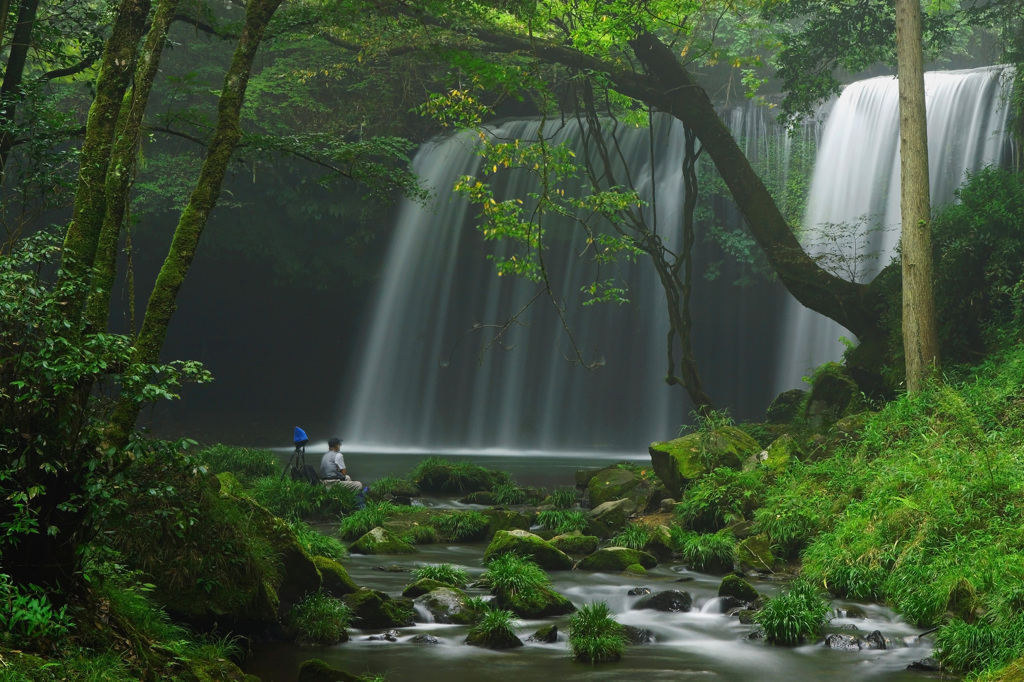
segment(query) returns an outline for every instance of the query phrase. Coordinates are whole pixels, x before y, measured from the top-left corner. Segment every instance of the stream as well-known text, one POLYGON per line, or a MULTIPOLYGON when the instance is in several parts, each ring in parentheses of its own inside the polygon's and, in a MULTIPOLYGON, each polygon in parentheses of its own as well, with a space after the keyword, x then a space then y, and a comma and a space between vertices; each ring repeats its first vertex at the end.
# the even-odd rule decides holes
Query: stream
MULTIPOLYGON (((463 644, 469 626, 425 622, 399 629, 398 642, 367 640, 375 631, 351 629, 349 642, 327 647, 304 647, 281 642, 258 644, 243 668, 266 682, 293 682, 300 662, 315 657, 353 674, 385 673, 389 682, 451 682, 459 680, 517 681, 534 680, 706 680, 723 681, 882 680, 889 681, 933 679, 931 675, 906 670, 908 664, 931 655, 932 640, 918 640, 919 630, 885 607, 834 600, 833 607, 861 612, 855 617, 834 618, 831 627, 855 628, 862 636, 879 629, 890 645, 884 650, 841 651, 828 649, 823 643, 787 648, 744 639, 753 628, 719 612, 717 594, 721 576, 692 572, 673 562, 663 562, 642 578, 581 571, 548 571, 554 588, 578 605, 605 600, 618 622, 650 630, 653 643, 630 646, 620 662, 592 665, 575 662, 569 655, 566 640, 568 616, 521 622, 517 632, 525 647, 497 652, 463 644), (631 609, 637 598, 626 594, 632 587, 648 587, 653 591, 682 589, 693 595, 693 611, 684 614, 631 609), (559 641, 551 645, 526 640, 532 633, 548 623, 558 624, 559 641), (437 637, 437 644, 414 643, 409 640, 424 633, 437 637)), ((484 572, 481 561, 487 543, 420 546, 419 554, 398 556, 351 556, 342 562, 355 582, 398 596, 412 578, 410 573, 374 570, 385 564, 411 569, 422 563, 449 563, 463 567, 473 580, 484 572)), ((522 485, 572 485, 571 470, 604 464, 567 456, 564 461, 515 456, 473 461, 511 472, 522 485)), ((350 466, 369 481, 385 461, 388 471, 408 472, 407 457, 414 463, 421 455, 354 454, 350 466)), ((784 587, 780 583, 751 581, 758 591, 771 597, 784 587)), ((430 506, 453 506, 452 500, 425 500, 430 506)), ((485 596, 483 590, 467 589, 470 596, 485 596)))

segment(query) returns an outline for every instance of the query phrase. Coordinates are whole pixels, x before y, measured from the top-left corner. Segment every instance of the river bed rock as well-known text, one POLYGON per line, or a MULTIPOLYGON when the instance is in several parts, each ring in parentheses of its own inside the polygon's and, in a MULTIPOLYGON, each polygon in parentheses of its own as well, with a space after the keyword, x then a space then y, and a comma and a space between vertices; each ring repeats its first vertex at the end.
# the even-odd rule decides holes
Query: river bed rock
POLYGON ((646 569, 654 568, 658 562, 654 556, 646 552, 623 547, 606 547, 582 559, 575 567, 579 570, 585 570, 611 572, 622 572, 636 563, 646 569))
POLYGON ((547 570, 571 570, 575 562, 571 557, 537 535, 524 530, 513 530, 511 531, 498 531, 485 551, 484 558, 485 563, 494 558, 513 551, 523 557, 531 557, 538 565, 547 570))
POLYGON ((568 555, 585 556, 591 554, 598 549, 600 541, 598 537, 591 535, 584 535, 579 531, 574 531, 570 533, 556 536, 550 540, 551 545, 568 555))
POLYGON ((297 682, 361 682, 362 678, 339 669, 330 666, 321 660, 317 659, 311 659, 304 662, 300 665, 297 678, 297 682))
POLYGON ((747 603, 755 601, 760 596, 756 589, 748 582, 741 577, 734 574, 731 574, 724 577, 719 587, 718 596, 723 598, 732 597, 743 603, 747 603))
POLYGON ((638 610, 654 610, 668 612, 689 612, 692 608, 692 597, 688 592, 677 590, 667 590, 643 597, 634 604, 632 608, 638 610))
MULTIPOLYGON (((602 525, 610 531, 615 531, 624 527, 627 521, 637 510, 636 504, 627 498, 602 503, 590 511, 588 515, 591 520, 602 525)), ((592 531, 596 535, 600 534, 592 531)))
POLYGON ((385 592, 368 588, 362 588, 358 592, 344 596, 342 600, 353 612, 356 627, 360 629, 379 629, 409 626, 415 624, 414 611, 411 600, 405 599, 393 599, 385 592))
POLYGON ((753 438, 735 426, 723 426, 708 433, 695 432, 670 441, 652 443, 649 448, 653 468, 672 496, 678 498, 692 481, 714 468, 725 467, 740 470, 744 461, 760 452, 761 448, 753 438))
POLYGON ((412 545, 399 538, 384 528, 378 526, 368 532, 353 543, 349 548, 351 553, 370 555, 403 554, 418 553, 417 549, 412 545))
POLYGON ((466 594, 459 590, 446 586, 442 586, 414 599, 415 605, 426 610, 433 617, 434 622, 450 624, 469 624, 475 621, 478 615, 477 611, 468 607, 466 594))

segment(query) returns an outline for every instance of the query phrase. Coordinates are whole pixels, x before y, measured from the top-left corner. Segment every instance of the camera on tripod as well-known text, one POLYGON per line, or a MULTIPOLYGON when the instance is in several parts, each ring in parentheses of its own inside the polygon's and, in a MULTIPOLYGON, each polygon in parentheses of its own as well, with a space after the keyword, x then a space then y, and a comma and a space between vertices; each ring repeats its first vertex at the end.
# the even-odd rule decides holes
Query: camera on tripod
POLYGON ((320 485, 321 481, 314 467, 306 464, 305 457, 305 446, 309 440, 303 429, 295 427, 293 436, 294 448, 289 461, 281 474, 282 480, 287 473, 294 480, 302 480, 314 485, 320 485))

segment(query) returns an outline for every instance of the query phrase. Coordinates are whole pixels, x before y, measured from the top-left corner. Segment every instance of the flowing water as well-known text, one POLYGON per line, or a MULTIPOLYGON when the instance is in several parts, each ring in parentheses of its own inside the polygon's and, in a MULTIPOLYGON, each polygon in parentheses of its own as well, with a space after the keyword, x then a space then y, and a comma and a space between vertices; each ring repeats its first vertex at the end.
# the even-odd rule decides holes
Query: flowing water
MULTIPOLYGON (((691 679, 724 681, 865 680, 921 680, 921 674, 906 671, 908 665, 931 654, 930 641, 917 639, 919 630, 900 620, 889 610, 875 605, 859 605, 863 617, 834 619, 832 626, 857 629, 862 635, 878 629, 892 645, 888 649, 856 652, 831 650, 819 643, 792 648, 776 647, 745 639, 752 629, 718 610, 717 590, 722 577, 691 572, 666 561, 642 578, 578 571, 549 571, 555 588, 578 605, 605 600, 618 622, 652 631, 654 643, 630 646, 621 662, 592 666, 573 662, 566 645, 567 618, 522 621, 516 632, 526 646, 508 651, 491 651, 465 645, 466 626, 426 623, 399 629, 398 642, 369 641, 370 631, 350 630, 351 641, 330 647, 302 647, 281 643, 261 646, 244 668, 267 682, 291 682, 301 662, 314 657, 353 673, 386 673, 389 682, 452 682, 456 680, 522 681, 529 680, 668 680, 691 679), (679 589, 689 592, 695 601, 690 613, 664 613, 631 609, 637 598, 626 595, 636 585, 658 590, 679 589), (558 625, 559 642, 544 644, 526 641, 531 633, 550 622, 558 625), (438 644, 420 644, 409 641, 420 634, 434 635, 438 644)), ((480 576, 484 544, 451 546, 422 546, 420 554, 409 556, 352 556, 343 562, 356 583, 398 595, 411 580, 409 572, 395 573, 372 570, 376 565, 395 564, 411 568, 420 563, 449 563, 462 566, 473 577, 480 576)), ((783 588, 778 583, 754 582, 756 589, 769 596, 783 588)), ((470 595, 484 596, 483 591, 470 589, 470 595)))

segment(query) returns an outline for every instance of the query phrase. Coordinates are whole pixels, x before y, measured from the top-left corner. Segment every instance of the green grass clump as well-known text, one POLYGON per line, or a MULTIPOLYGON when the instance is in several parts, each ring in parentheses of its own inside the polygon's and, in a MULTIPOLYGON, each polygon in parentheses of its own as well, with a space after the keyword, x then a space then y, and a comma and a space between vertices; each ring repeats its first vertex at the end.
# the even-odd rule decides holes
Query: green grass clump
POLYGON ((355 492, 339 485, 327 487, 276 475, 254 479, 246 492, 254 500, 280 518, 311 520, 332 520, 356 508, 355 492))
POLYGON ((725 526, 727 522, 740 518, 749 517, 753 510, 759 506, 763 495, 764 483, 763 471, 757 469, 747 472, 740 472, 729 468, 721 467, 702 477, 695 483, 688 487, 676 508, 676 516, 679 522, 699 532, 715 532, 725 526))
POLYGON ((490 490, 496 485, 510 482, 508 473, 493 471, 469 462, 455 462, 439 457, 427 457, 418 464, 409 477, 422 491, 427 492, 451 494, 464 494, 475 491, 490 490))
POLYGON ((673 526, 670 530, 670 538, 675 550, 680 556, 681 560, 695 570, 720 571, 729 570, 732 566, 734 557, 735 539, 733 535, 726 531, 710 534, 700 534, 673 526))
POLYGON ((390 515, 398 511, 398 507, 386 501, 374 502, 368 500, 364 509, 353 512, 342 519, 339 531, 345 540, 355 540, 376 527, 383 525, 390 515))
POLYGON ((483 608, 481 619, 467 632, 467 641, 472 641, 484 643, 499 642, 509 642, 517 640, 515 629, 520 624, 515 615, 512 611, 493 607, 489 604, 480 603, 483 608))
POLYGON ((483 577, 490 586, 491 592, 499 596, 510 597, 515 595, 550 586, 551 582, 546 572, 531 559, 522 557, 516 553, 510 552, 492 559, 487 565, 487 569, 483 577))
POLYGON ((489 519, 479 511, 471 510, 453 512, 431 516, 430 521, 442 536, 453 542, 471 541, 482 539, 489 526, 489 519))
POLYGON ((290 609, 286 618, 286 625, 296 633, 297 639, 325 645, 335 644, 347 636, 347 629, 352 619, 351 610, 342 602, 321 592, 317 592, 309 595, 290 609))
POLYGON ((626 641, 622 626, 611 616, 606 602, 601 601, 585 605, 570 616, 568 644, 573 656, 578 660, 593 663, 616 661, 620 659, 625 651, 626 641))
POLYGON ((392 493, 395 489, 408 484, 400 477, 393 475, 385 475, 374 481, 370 487, 373 493, 381 496, 392 493))
POLYGON ((829 619, 830 605, 815 587, 806 581, 798 580, 792 584, 789 590, 778 597, 770 598, 764 608, 755 614, 755 621, 763 628, 767 641, 773 644, 790 646, 799 644, 804 641, 816 639, 829 619))
POLYGON ((652 531, 649 527, 642 524, 630 523, 609 541, 611 546, 626 547, 631 549, 642 550, 651 539, 653 535, 652 531))
POLYGON ((427 525, 414 524, 401 533, 401 539, 410 544, 416 545, 431 544, 437 543, 440 539, 440 535, 434 527, 427 525))
POLYGON ((218 444, 199 451, 196 456, 208 467, 211 473, 230 472, 245 486, 255 479, 268 476, 280 475, 282 466, 277 455, 271 451, 218 444))
POLYGON ((316 530, 304 522, 300 521, 293 521, 288 524, 300 545, 312 556, 321 556, 339 561, 348 555, 345 545, 335 538, 327 535, 316 530))
POLYGON ((577 500, 577 493, 575 488, 562 486, 554 489, 551 493, 549 498, 551 504, 559 510, 566 510, 571 509, 576 506, 577 500))
POLYGON ((585 513, 579 510, 546 510, 538 514, 537 519, 537 523, 559 534, 568 533, 577 530, 584 532, 589 528, 590 523, 585 513))
POLYGON ((465 570, 447 563, 440 564, 423 564, 413 570, 413 574, 417 580, 426 579, 430 579, 461 589, 468 583, 469 577, 465 570))
POLYGON ((525 504, 529 498, 527 492, 514 483, 510 482, 498 484, 494 486, 491 491, 496 504, 503 505, 518 505, 525 504))

